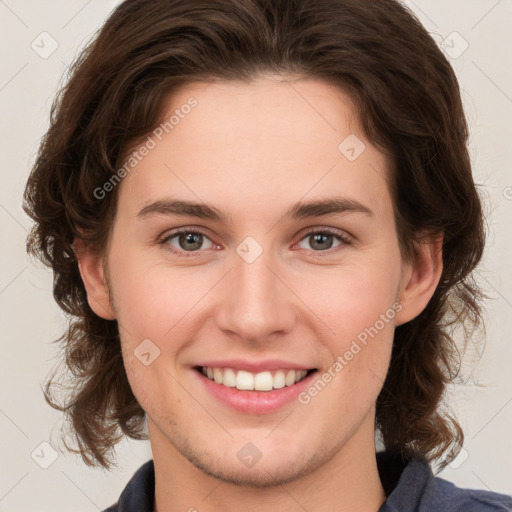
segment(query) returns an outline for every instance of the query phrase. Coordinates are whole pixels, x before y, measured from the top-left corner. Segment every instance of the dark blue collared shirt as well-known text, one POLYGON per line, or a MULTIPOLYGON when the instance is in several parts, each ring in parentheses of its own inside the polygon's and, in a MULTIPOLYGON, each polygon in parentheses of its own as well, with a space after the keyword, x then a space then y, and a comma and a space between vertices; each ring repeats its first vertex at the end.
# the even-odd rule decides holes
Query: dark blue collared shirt
MULTIPOLYGON (((512 512, 512 496, 481 490, 462 489, 443 479, 434 476, 428 463, 420 458, 414 458, 405 463, 396 455, 383 452, 377 454, 377 460, 380 478, 387 496, 386 502, 381 506, 378 512, 512 512)), ((117 504, 110 507, 105 512, 153 512, 153 508, 155 489, 154 462, 150 460, 137 471, 123 491, 117 504)))

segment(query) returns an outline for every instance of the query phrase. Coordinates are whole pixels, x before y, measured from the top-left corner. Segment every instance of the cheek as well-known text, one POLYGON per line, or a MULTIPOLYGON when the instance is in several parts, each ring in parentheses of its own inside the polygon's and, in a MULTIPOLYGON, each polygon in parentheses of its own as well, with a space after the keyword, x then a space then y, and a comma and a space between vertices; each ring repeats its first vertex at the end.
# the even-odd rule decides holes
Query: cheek
POLYGON ((146 264, 139 264, 128 257, 112 273, 114 303, 118 319, 126 329, 124 338, 129 337, 134 342, 146 338, 161 339, 170 333, 186 316, 192 312, 194 305, 198 303, 204 295, 206 283, 184 273, 172 272, 163 265, 159 265, 150 267, 146 264))
POLYGON ((322 321, 322 334, 318 333, 329 355, 325 360, 335 383, 333 387, 340 396, 351 397, 347 400, 351 403, 362 401, 366 406, 374 401, 385 379, 390 359, 393 341, 396 315, 401 309, 401 305, 395 301, 400 279, 400 268, 398 254, 391 250, 342 267, 330 269, 326 272, 297 282, 297 295, 306 298, 307 305, 322 321))
POLYGON ((310 311, 314 312, 325 324, 329 331, 337 338, 341 335, 344 339, 355 338, 361 332, 377 323, 379 331, 392 330, 394 320, 398 307, 395 303, 400 277, 400 267, 393 258, 381 258, 375 261, 360 262, 316 273, 307 277, 297 275, 293 286, 310 311), (382 315, 386 316, 385 326, 380 320, 382 315))

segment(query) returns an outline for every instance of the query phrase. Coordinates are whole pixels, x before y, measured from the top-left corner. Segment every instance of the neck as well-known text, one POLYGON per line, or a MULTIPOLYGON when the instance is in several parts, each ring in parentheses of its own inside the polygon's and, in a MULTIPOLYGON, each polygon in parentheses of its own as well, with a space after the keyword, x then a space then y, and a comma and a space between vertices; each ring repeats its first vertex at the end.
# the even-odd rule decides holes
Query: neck
POLYGON ((176 512, 184 510, 202 512, 232 512, 247 509, 247 503, 251 503, 250 510, 254 512, 268 512, 278 510, 285 512, 292 512, 301 508, 310 512, 325 510, 335 510, 339 512, 377 512, 386 498, 378 473, 374 442, 373 421, 369 421, 322 466, 308 474, 282 485, 260 488, 236 485, 210 476, 198 468, 176 450, 154 423, 148 420, 148 424, 155 468, 155 512, 176 512))

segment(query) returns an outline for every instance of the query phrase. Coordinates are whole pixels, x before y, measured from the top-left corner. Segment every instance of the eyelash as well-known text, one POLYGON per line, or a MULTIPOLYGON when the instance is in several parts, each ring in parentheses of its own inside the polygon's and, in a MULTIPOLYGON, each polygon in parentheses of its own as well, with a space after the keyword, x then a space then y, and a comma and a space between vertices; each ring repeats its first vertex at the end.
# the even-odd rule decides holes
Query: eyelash
MULTIPOLYGON (((316 257, 323 257, 324 254, 331 254, 340 250, 344 247, 349 247, 354 245, 354 239, 347 235, 342 234, 337 230, 330 228, 323 228, 321 229, 313 228, 304 233, 299 242, 314 234, 328 234, 333 236, 340 242, 339 246, 321 251, 309 250, 314 253, 315 253, 316 257)), ((157 242, 163 247, 163 248, 180 257, 195 257, 202 250, 191 251, 177 250, 169 245, 168 241, 182 234, 194 234, 201 235, 209 240, 209 237, 202 231, 195 229, 180 228, 165 236, 157 242)))

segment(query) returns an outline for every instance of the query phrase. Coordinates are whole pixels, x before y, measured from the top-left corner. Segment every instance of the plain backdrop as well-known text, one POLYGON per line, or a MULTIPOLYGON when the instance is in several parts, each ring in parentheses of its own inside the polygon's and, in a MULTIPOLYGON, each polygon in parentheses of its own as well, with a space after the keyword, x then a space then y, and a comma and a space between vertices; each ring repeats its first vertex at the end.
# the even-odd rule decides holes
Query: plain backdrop
MULTIPOLYGON (((40 388, 58 358, 58 346, 53 342, 63 331, 67 322, 52 298, 52 273, 26 258, 25 239, 31 224, 21 208, 23 190, 41 138, 47 128, 50 106, 63 74, 78 52, 99 28, 117 2, 110 0, 0 0, 0 177, 0 224, 1 228, 0 275, 0 320, 2 340, 0 362, 0 511, 66 511, 85 512, 101 510, 116 501, 122 489, 135 470, 152 456, 148 442, 122 442, 118 450, 118 467, 111 472, 86 467, 79 457, 60 450, 59 434, 61 415, 46 404, 40 388)), ((488 217, 489 240, 485 259, 477 274, 478 280, 491 297, 486 303, 487 341, 482 358, 470 350, 466 362, 475 365, 468 385, 451 387, 446 401, 455 411, 466 432, 466 442, 460 456, 440 475, 460 486, 512 493, 512 435, 511 337, 512 325, 512 174, 511 170, 512 78, 511 54, 512 42, 512 2, 507 0, 416 0, 404 2, 413 10, 446 53, 458 76, 471 131, 470 147, 476 181, 482 186, 488 217)))

